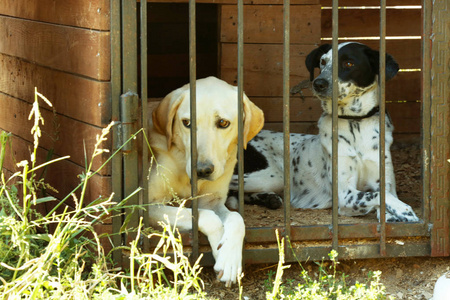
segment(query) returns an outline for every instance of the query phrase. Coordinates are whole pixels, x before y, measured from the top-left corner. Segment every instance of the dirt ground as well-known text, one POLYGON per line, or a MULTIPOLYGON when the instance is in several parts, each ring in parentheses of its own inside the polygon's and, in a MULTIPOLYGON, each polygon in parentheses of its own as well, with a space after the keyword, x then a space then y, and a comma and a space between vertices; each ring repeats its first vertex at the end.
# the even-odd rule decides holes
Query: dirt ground
MULTIPOLYGON (((351 260, 341 260, 338 266, 337 270, 348 275, 346 282, 350 284, 367 281, 369 271, 381 270, 381 281, 386 288, 387 294, 398 299, 414 299, 427 300, 432 297, 434 285, 437 279, 443 274, 450 270, 450 258, 397 258, 375 259, 351 260)), ((259 299, 265 299, 266 285, 268 284, 269 272, 276 272, 276 265, 251 265, 246 267, 243 280, 242 279, 243 296, 250 300, 259 299)), ((222 283, 218 283, 215 279, 215 272, 210 268, 206 268, 203 272, 203 277, 208 295, 214 298, 225 299, 238 299, 239 295, 239 288, 235 286, 226 289, 222 283)), ((291 264, 290 268, 285 270, 283 278, 285 283, 293 280, 295 287, 299 281, 302 268, 297 264, 291 264)), ((317 264, 310 262, 301 264, 311 275, 317 274, 317 264)))
MULTIPOLYGON (((356 281, 363 282, 367 281, 368 271, 382 270, 381 282, 386 286, 387 293, 397 299, 431 299, 435 281, 443 274, 450 270, 450 258, 443 258, 417 257, 415 258, 395 258, 351 260, 341 260, 337 270, 349 275, 347 282, 353 285, 356 281)), ((397 191, 399 198, 412 206, 420 218, 422 215, 421 186, 421 172, 420 141, 398 142, 391 148, 395 172, 397 191)), ((248 265, 245 270, 245 275, 242 282, 244 296, 248 299, 265 299, 265 287, 268 283, 269 272, 276 272, 276 265, 248 265)), ((282 210, 270 210, 255 206, 245 205, 245 220, 247 227, 282 226, 284 222, 282 210)), ((331 209, 326 210, 291 210, 291 225, 317 224, 331 224, 331 209)), ((206 289, 210 296, 222 299, 238 299, 239 291, 238 287, 225 288, 222 283, 216 283, 214 271, 210 268, 206 268, 203 273, 206 289)), ((298 264, 293 264, 284 274, 284 282, 293 281, 298 282, 302 270, 298 264)), ((376 222, 376 215, 373 213, 363 217, 354 218, 340 217, 339 223, 355 223, 376 222)), ((317 266, 314 262, 303 263, 303 267, 311 274, 317 273, 317 266)))

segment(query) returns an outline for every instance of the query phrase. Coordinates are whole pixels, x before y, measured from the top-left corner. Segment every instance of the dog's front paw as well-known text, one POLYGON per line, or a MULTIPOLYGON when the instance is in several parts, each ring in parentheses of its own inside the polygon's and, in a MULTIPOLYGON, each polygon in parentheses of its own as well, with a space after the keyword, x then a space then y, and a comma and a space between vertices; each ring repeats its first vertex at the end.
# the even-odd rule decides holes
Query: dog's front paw
POLYGON ((389 222, 417 222, 420 220, 419 219, 414 212, 412 208, 408 205, 404 203, 401 203, 401 205, 395 204, 397 205, 386 205, 386 221, 389 222))
POLYGON ((219 281, 225 282, 226 287, 230 287, 232 283, 236 283, 239 276, 241 276, 242 270, 242 241, 239 241, 239 239, 227 239, 225 236, 219 244, 218 249, 218 253, 214 267, 214 269, 217 273, 217 277, 219 281))

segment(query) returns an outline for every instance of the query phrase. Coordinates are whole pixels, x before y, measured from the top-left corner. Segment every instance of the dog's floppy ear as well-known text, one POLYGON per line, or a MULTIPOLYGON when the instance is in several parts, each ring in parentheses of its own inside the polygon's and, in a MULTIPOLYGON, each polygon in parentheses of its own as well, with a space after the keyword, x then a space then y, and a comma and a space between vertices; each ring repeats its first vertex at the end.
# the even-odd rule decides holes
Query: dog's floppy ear
POLYGON ((305 64, 307 68, 310 73, 310 81, 313 81, 314 77, 314 69, 320 67, 320 60, 321 56, 329 51, 332 47, 330 44, 324 44, 312 51, 308 54, 305 60, 305 64))
POLYGON ((244 112, 244 149, 246 149, 247 143, 260 132, 264 124, 264 116, 263 111, 252 102, 250 101, 248 97, 244 94, 243 102, 244 112))
MULTIPOLYGON (((395 60, 390 54, 386 53, 386 61, 385 72, 386 76, 385 80, 387 81, 393 78, 397 73, 399 69, 399 65, 398 64, 395 60)), ((369 57, 369 61, 370 61, 372 69, 375 70, 376 75, 379 75, 379 51, 375 50, 369 48, 366 52, 369 57)))
POLYGON ((153 111, 152 115, 153 125, 156 131, 161 134, 166 136, 168 149, 170 150, 172 142, 172 138, 173 122, 178 108, 185 97, 185 93, 186 89, 180 88, 176 90, 169 93, 153 111))

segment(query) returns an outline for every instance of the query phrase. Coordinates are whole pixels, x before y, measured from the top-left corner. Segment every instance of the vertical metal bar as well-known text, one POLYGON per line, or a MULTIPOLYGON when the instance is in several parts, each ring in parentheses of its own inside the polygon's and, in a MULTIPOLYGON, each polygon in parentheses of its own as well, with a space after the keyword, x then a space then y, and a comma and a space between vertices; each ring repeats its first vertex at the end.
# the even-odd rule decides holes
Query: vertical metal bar
MULTIPOLYGON (((122 66, 123 75, 122 82, 122 92, 137 94, 137 33, 136 10, 137 5, 135 1, 122 0, 122 41, 123 45, 122 58, 123 63, 122 66)), ((138 163, 137 144, 134 140, 130 142, 131 149, 123 154, 124 197, 128 196, 138 188, 138 163)), ((131 218, 128 227, 131 228, 136 228, 139 224, 139 219, 137 218, 131 218)), ((129 199, 128 204, 131 205, 137 205, 139 202, 139 198, 137 194, 129 199)), ((129 233, 127 237, 127 245, 130 240, 135 239, 135 234, 129 233)), ((126 214, 138 214, 132 209, 126 209, 126 214)))
POLYGON ((333 82, 332 97, 332 200, 333 204, 332 213, 332 248, 337 251, 338 247, 338 196, 338 0, 333 0, 332 9, 332 78, 333 82))
MULTIPOLYGON (((111 14, 111 97, 111 120, 118 122, 120 119, 120 106, 121 82, 121 25, 120 0, 111 0, 110 4, 111 14)), ((115 155, 112 159, 112 192, 115 194, 113 200, 118 203, 123 198, 122 189, 122 159, 121 155, 115 155)), ((112 220, 112 229, 113 235, 112 237, 113 247, 116 248, 122 245, 122 238, 119 232, 122 225, 122 220, 119 212, 116 212, 112 220)), ((122 254, 120 249, 113 252, 113 262, 120 266, 122 263, 122 254)), ((113 133, 113 137, 117 139, 120 135, 120 125, 117 125, 112 128, 113 133)), ((117 150, 120 146, 118 141, 113 141, 113 151, 117 150)))
POLYGON ((198 226, 198 199, 196 199, 197 193, 198 192, 197 185, 197 135, 196 88, 196 0, 189 0, 189 47, 190 69, 190 101, 191 123, 191 194, 193 198, 192 205, 192 233, 193 237, 192 254, 191 259, 195 261, 199 255, 199 246, 198 239, 199 241, 198 226))
POLYGON ((385 216, 386 205, 385 200, 386 200, 385 169, 385 92, 386 46, 385 40, 386 32, 386 0, 380 0, 380 33, 379 56, 379 94, 378 92, 379 100, 380 115, 379 124, 379 159, 380 189, 380 256, 386 256, 386 214, 385 216))
POLYGON ((243 50, 244 44, 243 40, 244 32, 244 23, 243 12, 244 8, 243 4, 243 0, 237 0, 238 22, 238 26, 237 31, 238 36, 237 47, 238 48, 237 59, 238 63, 237 68, 238 78, 237 76, 238 96, 238 190, 239 208, 239 212, 244 218, 244 182, 243 178, 244 172, 244 153, 243 146, 244 142, 243 131, 244 131, 243 126, 243 100, 244 64, 244 55, 243 50))
POLYGON ((422 216, 425 223, 429 223, 430 207, 430 172, 431 130, 431 27, 431 17, 432 5, 431 0, 423 0, 422 4, 423 14, 423 25, 422 48, 422 176, 423 180, 422 197, 423 204, 422 211, 422 216))
MULTIPOLYGON (((290 209, 290 131, 290 96, 289 91, 290 79, 289 81, 290 70, 289 66, 290 60, 290 0, 284 0, 283 6, 284 12, 284 33, 283 56, 283 120, 284 160, 284 207, 286 248, 288 247, 291 234, 290 209)), ((289 259, 291 253, 290 251, 284 251, 289 259)))
MULTIPOLYGON (((140 93, 141 97, 142 113, 141 117, 143 130, 146 136, 148 133, 147 127, 148 109, 148 87, 147 56, 147 0, 140 1, 140 70, 141 68, 140 77, 141 89, 140 93)), ((141 204, 148 205, 148 191, 147 189, 148 185, 146 180, 149 167, 148 152, 148 146, 145 138, 142 138, 142 174, 140 180, 140 184, 144 189, 144 191, 141 195, 141 204)), ((149 240, 144 238, 144 243, 143 247, 146 252, 149 248, 149 240)), ((148 217, 143 216, 143 221, 146 228, 150 226, 148 217)))

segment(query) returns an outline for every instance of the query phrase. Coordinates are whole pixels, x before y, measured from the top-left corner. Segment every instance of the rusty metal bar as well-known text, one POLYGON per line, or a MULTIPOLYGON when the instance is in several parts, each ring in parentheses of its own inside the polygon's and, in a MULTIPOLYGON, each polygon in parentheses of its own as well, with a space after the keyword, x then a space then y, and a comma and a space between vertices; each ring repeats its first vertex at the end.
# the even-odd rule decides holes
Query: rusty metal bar
POLYGON ((423 203, 422 212, 422 216, 425 223, 430 223, 430 178, 431 140, 431 44, 432 28, 431 24, 432 2, 431 0, 423 0, 422 4, 423 14, 423 25, 422 48, 422 178, 423 182, 422 193, 422 199, 423 203))
POLYGON ((243 50, 244 44, 243 40, 244 30, 244 22, 243 11, 244 9, 243 4, 243 0, 237 0, 238 20, 238 24, 237 33, 238 37, 237 46, 238 51, 237 56, 237 61, 238 63, 237 68, 238 78, 237 76, 238 96, 238 166, 238 189, 239 209, 239 213, 244 217, 244 154, 244 150, 243 123, 243 91, 244 67, 243 69, 244 61, 244 55, 243 50))
MULTIPOLYGON (((401 245, 393 244, 386 245, 388 257, 403 257, 407 256, 422 257, 430 255, 430 245, 428 240, 421 240, 401 245)), ((344 244, 339 249, 339 259, 358 259, 381 258, 379 244, 360 245, 344 244)), ((333 249, 328 246, 303 246, 301 247, 295 248, 295 255, 298 260, 303 261, 319 261, 328 256, 328 253, 333 249)), ((245 252, 249 258, 245 263, 252 264, 259 264, 276 263, 278 260, 278 249, 270 248, 264 249, 247 249, 245 252)), ((287 263, 294 262, 294 260, 286 260, 287 263)))
POLYGON ((385 204, 386 196, 385 164, 385 92, 386 46, 385 40, 386 34, 386 0, 380 0, 380 32, 379 55, 379 94, 378 92, 379 100, 380 117, 379 122, 379 163, 380 185, 380 256, 386 256, 386 202, 385 204))
MULTIPOLYGON (((111 84, 111 121, 120 122, 120 111, 121 79, 121 11, 120 0, 111 0, 111 84)), ((118 203, 123 199, 122 172, 122 159, 121 155, 115 155, 112 159, 112 191, 114 194, 113 200, 118 203)), ((122 237, 119 233, 122 225, 122 219, 119 212, 114 212, 114 216, 112 219, 112 229, 114 234, 112 236, 113 247, 117 249, 122 245, 122 237)), ((113 151, 117 150, 120 145, 119 141, 120 133, 120 125, 117 125, 112 128, 113 136, 113 151)), ((122 255, 121 250, 115 250, 113 253, 113 260, 118 266, 122 265, 122 255)))
MULTIPOLYGON (((339 224, 339 239, 345 241, 360 239, 369 239, 375 241, 379 239, 380 235, 378 221, 371 223, 349 224, 339 224)), ((403 222, 399 223, 386 223, 386 238, 395 238, 399 240, 403 238, 413 238, 424 237, 429 238, 430 236, 428 225, 423 223, 412 223, 403 222)), ((298 241, 304 242, 309 241, 330 241, 329 226, 325 225, 313 225, 291 226, 291 236, 290 241, 294 243, 298 241)), ((254 227, 246 229, 246 242, 258 244, 270 243, 274 244, 276 240, 275 228, 282 232, 284 226, 277 226, 275 227, 254 227)), ((205 235, 200 234, 199 239, 200 245, 210 245, 205 235)), ((182 234, 184 245, 190 245, 191 239, 188 233, 182 234)))
MULTIPOLYGON (((355 224, 340 224, 338 228, 339 230, 339 239, 362 239, 360 238, 376 239, 380 239, 379 224, 377 221, 377 223, 355 224)), ((307 226, 299 226, 291 227, 291 234, 290 238, 291 242, 300 241, 326 241, 330 239, 329 230, 329 225, 317 225, 313 226, 309 225, 307 226)), ((391 238, 429 236, 429 230, 428 225, 420 223, 413 224, 409 223, 388 223, 386 226, 386 237, 391 238)), ((246 228, 246 239, 247 243, 273 243, 276 239, 275 233, 274 229, 282 230, 281 226, 276 228, 246 228)))
POLYGON ((291 234, 291 230, 290 197, 290 155, 290 94, 289 90, 290 80, 289 81, 290 70, 289 66, 290 62, 290 0, 284 0, 283 7, 284 32, 283 51, 283 120, 284 162, 284 211, 285 225, 284 223, 285 230, 286 248, 285 253, 287 258, 291 256, 291 251, 287 251, 289 246, 289 242, 291 234))
MULTIPOLYGON (((133 115, 137 112, 138 101, 131 100, 137 95, 138 70, 137 67, 137 30, 136 13, 137 3, 132 1, 122 0, 122 70, 123 74, 122 81, 122 93, 126 93, 120 100, 128 103, 124 107, 124 113, 129 114, 128 110, 133 112, 131 120, 124 120, 127 116, 121 116, 123 124, 130 122, 134 124, 123 125, 122 128, 128 127, 135 131, 129 133, 134 133, 136 130, 137 115, 133 115)), ((130 148, 123 152, 123 181, 124 197, 126 197, 135 191, 139 187, 138 168, 138 160, 137 145, 136 141, 132 141, 122 149, 130 148)), ((128 228, 137 228, 139 224, 139 218, 135 217, 130 219, 128 224, 128 228)), ((140 202, 138 195, 135 195, 128 200, 128 205, 136 205, 140 202)), ((127 234, 126 244, 135 239, 137 233, 131 232, 127 234)), ((138 212, 131 208, 126 209, 126 215, 133 214, 137 216, 138 212)))
MULTIPOLYGON (((392 243, 387 244, 387 249, 388 257, 403 257, 407 256, 422 257, 429 256, 431 249, 429 240, 425 239, 420 239, 416 240, 397 240, 397 242, 402 242, 402 244, 392 243)), ((369 242, 364 244, 349 244, 342 242, 339 257, 341 259, 358 259, 381 258, 378 243, 373 243, 369 242)), ((295 248, 295 257, 286 258, 286 263, 297 262, 297 259, 301 261, 319 261, 327 257, 332 248, 330 246, 316 245, 302 245, 302 247, 295 248)), ((279 259, 278 249, 274 244, 273 247, 254 249, 245 249, 243 253, 247 256, 246 264, 268 264, 277 263, 279 259)), ((202 266, 213 266, 215 262, 211 252, 203 252, 202 266)))
POLYGON ((192 206, 192 233, 193 237, 192 254, 191 258, 194 262, 198 258, 199 254, 198 233, 198 199, 196 199, 197 193, 198 192, 197 185, 197 133, 196 88, 196 0, 189 0, 189 38, 190 80, 190 101, 191 123, 191 196, 193 197, 192 206))
MULTIPOLYGON (((148 74, 147 65, 148 61, 147 40, 147 1, 141 1, 140 4, 140 84, 141 108, 142 106, 141 117, 141 125, 145 134, 148 135, 147 125, 148 111, 148 74)), ((144 192, 140 193, 140 204, 148 205, 148 192, 147 187, 148 185, 146 180, 149 167, 148 153, 149 149, 145 138, 142 138, 142 172, 140 182, 141 187, 144 188, 144 192)), ((143 216, 144 227, 147 228, 150 226, 148 217, 143 216)), ((149 250, 148 239, 143 239, 143 246, 145 250, 149 250)), ((146 211, 141 210, 141 215, 146 211)))
POLYGON ((338 91, 338 19, 338 0, 333 0, 332 7, 332 79, 333 83, 332 88, 332 203, 333 201, 332 210, 332 248, 338 251, 338 207, 339 203, 338 194, 338 91))

